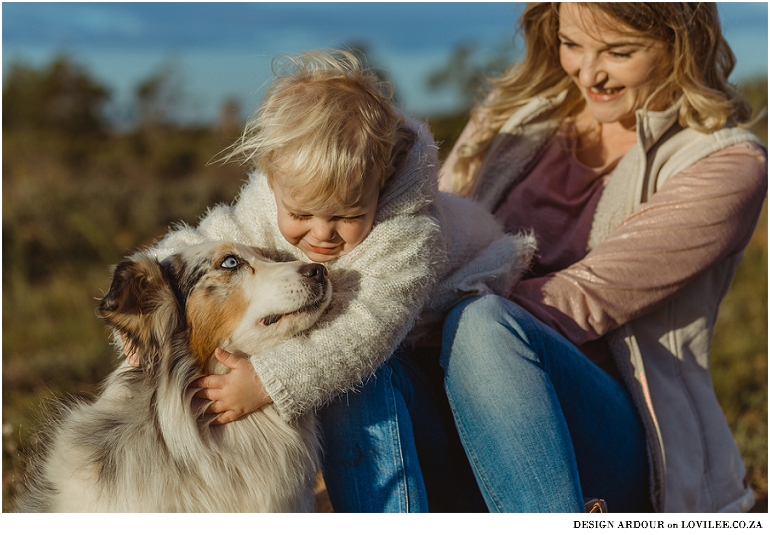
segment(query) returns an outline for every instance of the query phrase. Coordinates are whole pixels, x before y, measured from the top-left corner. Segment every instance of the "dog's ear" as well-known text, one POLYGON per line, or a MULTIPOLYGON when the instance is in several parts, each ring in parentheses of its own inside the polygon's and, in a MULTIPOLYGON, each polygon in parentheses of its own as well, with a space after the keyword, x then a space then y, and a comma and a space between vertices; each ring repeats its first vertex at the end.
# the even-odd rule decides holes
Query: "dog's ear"
POLYGON ((148 298, 153 289, 162 279, 159 265, 144 258, 137 260, 124 260, 115 267, 110 288, 100 303, 99 310, 105 317, 109 321, 113 314, 121 314, 128 315, 145 314, 151 311, 152 303, 148 298))
POLYGON ((114 270, 111 285, 107 293, 102 299, 99 306, 100 315, 109 326, 119 331, 140 353, 153 352, 161 342, 164 331, 168 333, 169 324, 176 316, 177 302, 173 292, 164 277, 160 265, 156 260, 145 255, 137 255, 118 264, 114 270))

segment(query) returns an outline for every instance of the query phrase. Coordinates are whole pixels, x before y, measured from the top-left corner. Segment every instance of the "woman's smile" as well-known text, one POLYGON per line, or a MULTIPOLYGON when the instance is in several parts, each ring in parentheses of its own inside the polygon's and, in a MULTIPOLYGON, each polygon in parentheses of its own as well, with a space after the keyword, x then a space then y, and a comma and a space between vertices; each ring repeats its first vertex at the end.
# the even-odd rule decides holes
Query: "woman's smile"
POLYGON ((586 98, 595 102, 604 103, 614 100, 621 97, 625 93, 626 89, 625 87, 613 88, 604 88, 596 86, 592 86, 585 92, 586 98))

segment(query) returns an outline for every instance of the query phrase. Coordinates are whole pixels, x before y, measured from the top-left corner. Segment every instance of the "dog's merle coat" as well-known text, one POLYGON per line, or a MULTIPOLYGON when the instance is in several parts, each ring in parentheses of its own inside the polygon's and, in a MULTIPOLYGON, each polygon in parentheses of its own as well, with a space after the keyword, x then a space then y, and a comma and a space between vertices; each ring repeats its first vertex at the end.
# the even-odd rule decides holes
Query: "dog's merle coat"
POLYGON ((313 326, 328 304, 331 290, 324 267, 316 264, 268 262, 253 248, 231 243, 208 243, 187 248, 160 263, 143 252, 117 265, 110 288, 98 307, 107 324, 142 357, 140 368, 123 364, 106 379, 101 395, 92 403, 80 401, 64 407, 51 420, 43 450, 27 464, 34 467, 19 505, 19 511, 146 512, 311 511, 320 448, 312 415, 287 424, 270 405, 235 422, 218 426, 210 425, 205 401, 195 397, 189 384, 201 375, 227 371, 212 355, 216 346, 250 355, 313 326))

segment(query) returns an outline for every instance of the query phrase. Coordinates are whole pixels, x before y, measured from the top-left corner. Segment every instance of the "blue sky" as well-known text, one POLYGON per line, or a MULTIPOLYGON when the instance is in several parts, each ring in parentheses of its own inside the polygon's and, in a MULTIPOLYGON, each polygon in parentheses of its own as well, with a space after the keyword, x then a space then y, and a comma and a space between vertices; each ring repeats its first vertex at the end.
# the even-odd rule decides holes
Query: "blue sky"
MULTIPOLYGON (((390 71, 405 109, 418 114, 439 113, 456 104, 456 97, 449 93, 431 93, 425 88, 428 74, 445 64, 452 48, 460 43, 473 42, 483 49, 493 49, 510 41, 521 4, 497 2, 487 3, 442 2, 330 3, 257 3, 70 3, 4 2, 2 8, 3 73, 15 59, 41 66, 58 53, 67 52, 105 86, 112 90, 116 104, 128 102, 137 83, 167 62, 175 65, 183 80, 186 112, 189 118, 206 120, 215 116, 225 97, 237 97, 246 113, 257 105, 263 84, 270 79, 269 61, 278 53, 292 54, 319 47, 337 47, 352 43, 366 43, 374 62, 390 71)), ((767 73, 768 3, 719 3, 724 32, 739 60, 733 81, 767 73)))

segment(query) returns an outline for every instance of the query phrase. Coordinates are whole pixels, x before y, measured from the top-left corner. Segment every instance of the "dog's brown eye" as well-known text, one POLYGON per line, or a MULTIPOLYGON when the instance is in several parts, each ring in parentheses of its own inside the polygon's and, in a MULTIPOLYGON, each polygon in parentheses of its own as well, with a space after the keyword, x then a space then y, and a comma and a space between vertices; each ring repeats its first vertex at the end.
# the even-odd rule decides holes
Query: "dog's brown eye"
POLYGON ((233 255, 228 256, 222 261, 221 266, 226 269, 233 269, 237 267, 240 263, 237 257, 233 255))

